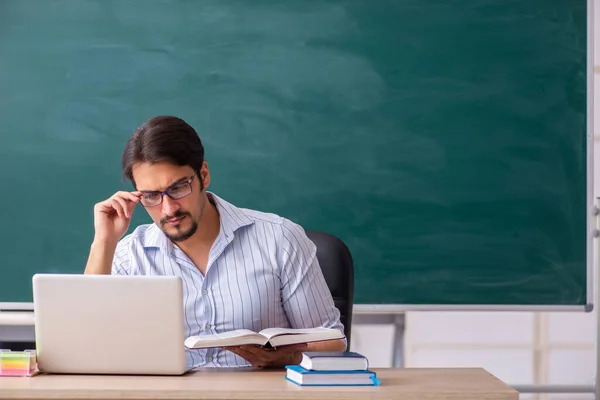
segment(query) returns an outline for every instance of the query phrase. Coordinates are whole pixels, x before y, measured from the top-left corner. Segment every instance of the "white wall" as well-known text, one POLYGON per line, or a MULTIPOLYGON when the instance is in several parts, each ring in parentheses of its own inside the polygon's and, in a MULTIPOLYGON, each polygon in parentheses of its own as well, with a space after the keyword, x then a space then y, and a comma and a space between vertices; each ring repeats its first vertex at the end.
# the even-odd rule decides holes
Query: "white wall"
MULTIPOLYGON (((404 350, 404 365, 408 367, 443 366, 476 366, 483 367, 507 383, 516 385, 539 384, 593 384, 595 373, 595 313, 502 313, 468 312, 454 313, 432 312, 411 312, 406 315, 406 326, 404 350)), ((352 350, 361 352, 369 358, 372 366, 392 366, 392 346, 394 330, 392 326, 353 325, 352 350)), ((600 30, 597 23, 593 27, 594 33, 594 116, 600 122, 600 30)), ((600 195, 600 123, 595 123, 594 132, 595 143, 594 188, 595 197, 600 195)), ((522 394, 521 399, 553 400, 564 399, 593 399, 593 394, 522 394)), ((594 21, 600 21, 600 0, 594 0, 594 21)))

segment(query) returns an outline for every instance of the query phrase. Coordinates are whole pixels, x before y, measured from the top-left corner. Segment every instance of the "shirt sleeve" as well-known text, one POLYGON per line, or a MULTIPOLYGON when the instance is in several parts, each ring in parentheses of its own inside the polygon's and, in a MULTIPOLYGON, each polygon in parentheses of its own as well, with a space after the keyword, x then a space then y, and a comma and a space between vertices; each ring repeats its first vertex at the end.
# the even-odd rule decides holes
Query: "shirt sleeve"
POLYGON ((125 245, 124 241, 120 241, 117 246, 113 259, 111 270, 111 275, 131 275, 130 270, 130 261, 129 252, 126 245, 125 245))
MULTIPOLYGON (((327 285, 316 255, 316 246, 307 236, 302 226, 285 219, 282 225, 282 238, 279 248, 281 266, 282 298, 284 309, 292 328, 303 328, 322 327, 338 329, 344 334, 344 327, 340 320, 340 312, 335 306, 331 293, 327 285)), ((343 341, 347 346, 347 341, 345 337, 343 341)))

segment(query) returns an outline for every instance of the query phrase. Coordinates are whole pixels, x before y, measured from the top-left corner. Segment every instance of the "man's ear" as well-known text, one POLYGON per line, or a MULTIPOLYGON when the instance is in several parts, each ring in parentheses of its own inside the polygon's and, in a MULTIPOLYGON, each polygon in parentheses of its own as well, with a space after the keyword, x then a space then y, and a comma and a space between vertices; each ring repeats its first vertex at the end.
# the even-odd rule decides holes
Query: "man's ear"
POLYGON ((208 162, 204 161, 199 174, 201 179, 203 189, 206 189, 210 184, 210 172, 208 166, 208 162))

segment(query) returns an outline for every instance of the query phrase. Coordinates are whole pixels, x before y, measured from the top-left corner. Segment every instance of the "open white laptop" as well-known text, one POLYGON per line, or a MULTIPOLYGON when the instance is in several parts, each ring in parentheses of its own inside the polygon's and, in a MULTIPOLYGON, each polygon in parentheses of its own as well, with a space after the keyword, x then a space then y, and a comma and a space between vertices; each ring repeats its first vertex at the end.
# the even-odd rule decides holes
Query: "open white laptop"
POLYGON ((37 358, 40 371, 51 373, 165 375, 179 375, 186 372, 182 283, 180 277, 168 276, 125 276, 69 274, 37 274, 32 277, 37 358))

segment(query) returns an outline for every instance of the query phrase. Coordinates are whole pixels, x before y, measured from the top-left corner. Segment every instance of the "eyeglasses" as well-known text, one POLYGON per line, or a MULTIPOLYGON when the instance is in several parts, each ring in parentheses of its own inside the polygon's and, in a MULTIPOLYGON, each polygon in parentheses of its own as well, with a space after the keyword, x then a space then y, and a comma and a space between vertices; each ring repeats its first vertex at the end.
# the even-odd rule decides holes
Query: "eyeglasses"
POLYGON ((192 193, 192 188, 191 184, 196 174, 195 172, 187 181, 179 182, 169 187, 164 191, 143 191, 140 200, 141 204, 145 207, 152 207, 157 206, 161 204, 163 200, 163 196, 166 195, 173 200, 177 200, 187 196, 192 193))

